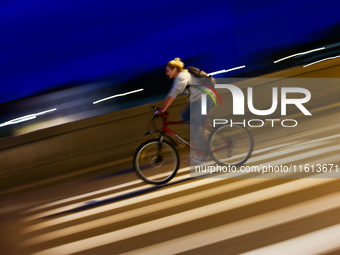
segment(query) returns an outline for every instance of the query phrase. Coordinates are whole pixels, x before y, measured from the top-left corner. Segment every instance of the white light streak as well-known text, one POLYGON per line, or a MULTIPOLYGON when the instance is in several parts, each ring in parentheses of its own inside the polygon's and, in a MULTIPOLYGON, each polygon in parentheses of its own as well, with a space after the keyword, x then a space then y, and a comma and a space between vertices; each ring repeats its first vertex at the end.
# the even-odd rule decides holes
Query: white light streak
POLYGON ((124 93, 120 94, 117 94, 103 99, 93 102, 93 104, 96 104, 101 102, 104 101, 114 98, 128 95, 129 94, 135 93, 138 92, 145 90, 143 89, 144 88, 140 89, 124 93))
POLYGON ((5 122, 1 124, 0 123, 0 127, 6 126, 9 125, 15 124, 26 121, 31 120, 37 118, 35 117, 41 115, 54 111, 58 109, 56 108, 49 110, 33 114, 28 115, 21 117, 5 122))
POLYGON ((340 55, 332 57, 331 57, 320 60, 306 65, 302 67, 304 68, 314 64, 316 64, 324 61, 333 59, 338 58, 340 57, 340 55))
POLYGON ((217 74, 224 73, 239 69, 247 67, 244 65, 242 66, 241 66, 225 70, 226 69, 218 71, 207 74, 209 75, 215 75, 217 74))
POLYGON ((317 51, 326 49, 324 48, 326 47, 322 47, 320 48, 319 48, 311 50, 304 52, 298 53, 282 58, 278 60, 274 61, 274 63, 277 63, 290 58, 303 55, 311 53, 317 51))

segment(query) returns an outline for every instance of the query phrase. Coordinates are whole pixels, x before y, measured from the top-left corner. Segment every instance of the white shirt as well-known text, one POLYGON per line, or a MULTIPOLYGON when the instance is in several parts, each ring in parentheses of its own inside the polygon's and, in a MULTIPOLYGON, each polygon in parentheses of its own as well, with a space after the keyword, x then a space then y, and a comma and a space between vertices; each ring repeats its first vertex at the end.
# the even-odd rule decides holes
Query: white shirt
MULTIPOLYGON (((204 88, 210 91, 211 93, 210 89, 209 89, 200 83, 200 78, 198 78, 193 75, 186 69, 182 70, 184 71, 179 72, 175 80, 174 81, 171 89, 167 95, 168 98, 170 96, 174 98, 183 93, 187 93, 186 94, 190 93, 190 101, 193 102, 197 101, 201 99, 201 94, 206 93, 200 89, 196 88, 199 87, 204 88), (186 87, 190 84, 190 91, 186 87)), ((212 94, 215 96, 213 93, 212 94)))

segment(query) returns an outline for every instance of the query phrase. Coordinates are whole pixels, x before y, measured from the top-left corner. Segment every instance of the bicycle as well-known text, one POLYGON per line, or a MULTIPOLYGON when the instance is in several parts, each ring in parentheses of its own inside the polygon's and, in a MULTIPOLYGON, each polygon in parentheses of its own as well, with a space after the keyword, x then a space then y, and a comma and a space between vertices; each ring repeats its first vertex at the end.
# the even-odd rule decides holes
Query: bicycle
MULTIPOLYGON (((163 118, 162 128, 159 130, 151 130, 144 134, 148 135, 152 133, 159 132, 160 134, 158 138, 151 139, 144 142, 139 146, 135 152, 133 161, 135 171, 140 178, 147 183, 152 184, 164 184, 171 180, 176 174, 178 170, 180 161, 177 149, 174 147, 177 146, 172 137, 176 138, 179 142, 183 143, 195 151, 199 151, 199 149, 167 127, 169 125, 191 124, 187 121, 166 121, 170 112, 167 111, 157 116, 157 109, 153 107, 155 112, 151 122, 159 116, 163 118), (168 140, 164 139, 166 136, 168 140)), ((242 165, 250 158, 253 148, 253 142, 252 137, 248 130, 242 126, 236 125, 225 125, 215 128, 209 123, 205 129, 210 135, 208 142, 208 152, 202 152, 207 158, 209 155, 218 163, 225 166, 233 166, 237 167, 242 165)))

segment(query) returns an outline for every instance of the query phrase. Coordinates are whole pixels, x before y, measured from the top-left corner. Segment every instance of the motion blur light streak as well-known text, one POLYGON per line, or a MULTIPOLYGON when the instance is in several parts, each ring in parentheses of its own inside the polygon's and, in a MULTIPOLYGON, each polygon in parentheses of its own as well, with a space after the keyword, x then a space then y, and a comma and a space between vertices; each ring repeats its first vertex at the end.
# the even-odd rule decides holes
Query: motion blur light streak
POLYGON ((29 123, 20 127, 19 125, 14 128, 13 130, 14 134, 21 134, 30 133, 30 132, 43 129, 60 125, 74 121, 76 121, 70 117, 53 117, 53 119, 47 120, 40 120, 42 121, 32 123, 32 125, 29 123))
POLYGON ((304 68, 312 65, 315 64, 328 60, 335 59, 339 57, 340 57, 340 55, 332 57, 331 57, 316 61, 316 62, 311 63, 304 66, 302 67, 304 68))
MULTIPOLYGON (((183 254, 187 251, 208 245, 244 235, 282 224, 290 222, 299 218, 304 218, 317 213, 332 209, 338 206, 337 197, 339 193, 335 195, 330 195, 320 198, 316 198, 310 201, 310 205, 306 202, 280 209, 264 214, 255 216, 228 224, 219 226, 214 228, 188 235, 135 250, 122 254, 127 255, 137 255, 145 254, 149 255, 160 254, 183 254)), ((312 252, 306 253, 301 251, 297 252, 284 252, 280 253, 284 248, 291 247, 288 245, 279 249, 273 249, 267 252, 262 249, 258 249, 262 252, 254 253, 257 255, 270 254, 316 254, 312 252)), ((329 238, 333 241, 329 245, 334 245, 336 238, 329 238)), ((242 254, 253 255, 252 251, 248 253, 240 253, 242 254)), ((313 242, 317 244, 321 242, 313 242)))
POLYGON ((130 94, 138 92, 145 90, 143 89, 144 88, 140 89, 124 93, 111 96, 97 101, 93 102, 93 104, 96 104, 101 102, 104 101, 114 98, 127 95, 130 94))
POLYGON ((234 70, 241 69, 247 67, 244 65, 242 66, 241 66, 225 70, 225 69, 223 70, 210 73, 207 75, 215 75, 217 74, 229 72, 234 70))
POLYGON ((57 108, 55 108, 50 110, 49 110, 33 114, 28 115, 21 117, 5 122, 1 124, 0 123, 0 127, 3 127, 9 125, 15 124, 26 121, 33 119, 37 118, 35 117, 41 115, 57 110, 57 108))
POLYGON ((15 124, 26 121, 33 119, 37 118, 35 117, 37 116, 25 116, 27 117, 22 117, 15 119, 12 120, 4 123, 2 124, 0 124, 0 127, 6 126, 8 125, 15 124))
POLYGON ((311 50, 304 52, 298 53, 282 58, 278 60, 274 61, 274 63, 277 63, 290 58, 302 55, 308 54, 316 51, 323 50, 326 48, 324 47, 320 47, 322 48, 319 48, 311 50))
MULTIPOLYGON (((35 253, 36 255, 51 254, 67 254, 85 251, 89 249, 107 245, 111 243, 134 237, 167 228, 186 223, 188 221, 192 221, 211 216, 245 206, 249 203, 255 204, 254 203, 267 200, 287 194, 291 194, 295 192, 318 186, 325 183, 329 183, 335 181, 332 179, 326 179, 324 173, 315 175, 323 179, 305 179, 297 180, 261 190, 224 200, 200 207, 192 209, 142 223, 117 230, 75 241, 64 244, 35 253)), ((25 241, 25 245, 30 245, 28 241, 25 241)), ((279 218, 284 219, 281 214, 279 218)))
MULTIPOLYGON (((276 59, 292 54, 325 46, 326 50, 338 41, 337 37, 340 23, 340 16, 334 4, 315 5, 309 4, 306 12, 306 1, 287 0, 261 1, 216 1, 208 6, 195 1, 195 5, 187 1, 182 1, 180 11, 176 4, 170 5, 159 0, 156 6, 153 1, 121 1, 118 9, 116 2, 107 0, 91 1, 74 0, 70 1, 8 1, 2 1, 0 10, 1 24, 0 33, 5 40, 0 41, 1 84, 0 103, 10 102, 19 99, 42 94, 90 82, 99 82, 107 79, 120 80, 131 80, 131 84, 127 84, 126 91, 135 90, 138 83, 135 79, 145 74, 154 75, 171 59, 178 55, 186 64, 200 67, 204 70, 218 70, 222 67, 237 66, 243 63, 247 63, 251 72, 261 75, 269 70, 274 71, 286 66, 271 66, 276 59), (167 39, 169 34, 176 34, 181 40, 183 47, 173 47, 172 41, 167 39), (193 35, 201 34, 201 30, 220 35, 214 40, 205 34, 200 40, 194 40, 193 35), (168 17, 173 17, 182 22, 171 25, 168 17)), ((106 97, 105 93, 90 101, 106 97)), ((122 92, 108 92, 107 96, 122 92)))
POLYGON ((340 223, 336 225, 332 226, 316 231, 303 235, 284 241, 267 246, 248 252, 244 253, 244 255, 254 255, 273 254, 324 254, 324 246, 327 246, 329 248, 326 252, 339 247, 340 227, 340 223), (278 251, 283 251, 280 253, 278 251))

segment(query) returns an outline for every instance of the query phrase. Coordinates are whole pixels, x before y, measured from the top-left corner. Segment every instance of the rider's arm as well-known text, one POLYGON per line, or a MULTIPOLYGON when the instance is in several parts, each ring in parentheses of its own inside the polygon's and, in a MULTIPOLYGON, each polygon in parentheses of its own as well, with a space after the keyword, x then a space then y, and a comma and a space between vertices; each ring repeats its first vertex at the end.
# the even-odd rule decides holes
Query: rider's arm
POLYGON ((166 110, 171 104, 174 100, 174 99, 176 99, 171 96, 167 96, 161 108, 161 112, 167 111, 166 110))
POLYGON ((184 72, 179 73, 175 80, 173 85, 166 98, 161 108, 161 111, 164 112, 171 104, 177 96, 183 92, 188 84, 190 78, 190 74, 189 73, 184 71, 184 72))

